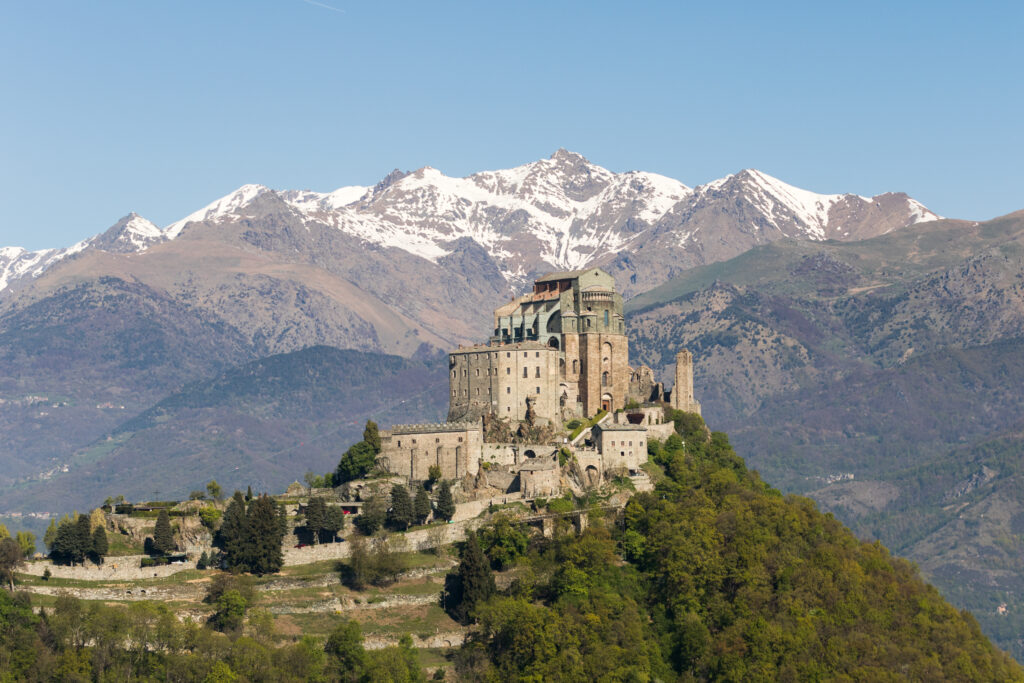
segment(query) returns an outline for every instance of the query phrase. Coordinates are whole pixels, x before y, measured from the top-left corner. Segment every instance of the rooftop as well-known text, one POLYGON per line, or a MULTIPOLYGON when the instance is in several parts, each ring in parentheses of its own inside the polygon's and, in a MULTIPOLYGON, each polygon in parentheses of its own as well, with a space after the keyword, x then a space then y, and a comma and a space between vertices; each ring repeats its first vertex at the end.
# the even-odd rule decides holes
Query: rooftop
POLYGON ((625 424, 614 424, 609 421, 606 425, 604 422, 594 426, 595 429, 599 429, 602 431, 646 431, 647 428, 643 425, 625 424))
POLYGON ((401 425, 394 425, 390 431, 391 434, 400 434, 404 435, 409 434, 431 433, 448 432, 479 431, 481 428, 479 424, 470 422, 446 422, 444 423, 432 423, 401 425))
POLYGON ((585 269, 581 270, 552 272, 538 279, 534 282, 544 282, 574 279, 588 271, 590 269, 585 269))

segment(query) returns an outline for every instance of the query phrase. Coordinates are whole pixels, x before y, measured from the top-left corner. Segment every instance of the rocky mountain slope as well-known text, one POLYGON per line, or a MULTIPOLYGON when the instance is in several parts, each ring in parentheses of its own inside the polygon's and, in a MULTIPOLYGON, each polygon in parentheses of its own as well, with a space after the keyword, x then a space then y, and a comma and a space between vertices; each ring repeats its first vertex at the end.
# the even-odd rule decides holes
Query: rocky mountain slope
POLYGON ((1024 645, 1006 637, 1008 621, 1024 624, 1024 603, 1013 597, 1024 572, 1024 534, 1011 523, 1017 513, 1015 445, 1024 403, 1024 339, 1024 212, 983 223, 941 221, 850 244, 780 241, 726 262, 696 269, 629 302, 628 322, 635 355, 658 367, 667 367, 677 346, 686 345, 695 353, 698 394, 710 422, 730 430, 738 449, 768 480, 790 491, 809 493, 863 536, 878 538, 922 565, 931 579, 964 607, 971 607, 991 635, 1023 657, 1024 645), (992 456, 993 443, 1001 444, 998 458, 992 456))
MULTIPOLYGON (((140 412, 123 410, 115 404, 102 411, 105 418, 90 431, 65 434, 64 456, 51 459, 45 474, 24 476, 26 468, 5 472, 4 505, 11 510, 87 509, 106 496, 121 494, 132 500, 169 496, 182 497, 214 478, 228 491, 252 485, 257 490, 279 491, 311 469, 318 474, 333 470, 346 447, 360 439, 367 419, 379 420, 382 424, 439 419, 447 411, 446 358, 418 359, 318 346, 226 368, 209 379, 193 382, 160 399, 140 412)), ((92 406, 79 406, 75 400, 55 405, 50 401, 29 408, 50 421, 76 423, 75 412, 92 406)))

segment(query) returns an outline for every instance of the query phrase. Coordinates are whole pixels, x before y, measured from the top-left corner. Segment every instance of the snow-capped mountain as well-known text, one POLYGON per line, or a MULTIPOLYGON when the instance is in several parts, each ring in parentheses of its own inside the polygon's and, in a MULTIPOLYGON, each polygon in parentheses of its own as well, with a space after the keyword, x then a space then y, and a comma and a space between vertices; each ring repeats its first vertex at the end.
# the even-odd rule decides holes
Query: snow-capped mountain
POLYGON ((303 224, 329 227, 372 248, 397 249, 436 263, 470 240, 484 248, 507 281, 517 286, 544 270, 578 269, 593 264, 605 265, 620 275, 625 292, 636 291, 682 268, 728 258, 758 244, 784 237, 849 240, 861 239, 939 217, 905 194, 888 194, 870 198, 849 194, 818 194, 794 187, 759 171, 748 170, 693 188, 665 176, 637 171, 614 173, 564 149, 547 158, 506 170, 480 172, 464 178, 451 178, 428 166, 408 174, 396 171, 375 186, 350 186, 327 193, 294 190, 276 191, 261 185, 246 185, 162 229, 132 213, 104 233, 64 250, 29 252, 16 248, 0 249, 0 290, 41 274, 56 263, 90 248, 117 253, 141 252, 200 227, 259 218, 258 199, 273 196, 286 204, 303 224))

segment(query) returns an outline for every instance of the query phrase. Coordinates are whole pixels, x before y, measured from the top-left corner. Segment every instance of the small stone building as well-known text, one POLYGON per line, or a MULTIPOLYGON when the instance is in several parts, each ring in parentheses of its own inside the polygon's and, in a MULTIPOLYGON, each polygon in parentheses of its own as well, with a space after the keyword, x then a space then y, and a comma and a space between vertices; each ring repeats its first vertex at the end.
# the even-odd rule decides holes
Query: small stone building
POLYGON ((524 464, 519 468, 520 490, 526 499, 531 499, 539 497, 551 497, 560 495, 561 491, 560 474, 561 470, 558 464, 557 455, 550 457, 532 459, 524 464))
POLYGON ((592 428, 592 437, 602 457, 603 468, 605 472, 621 468, 633 473, 637 472, 642 464, 647 463, 647 429, 644 425, 622 424, 615 424, 610 420, 606 420, 592 428))
POLYGON ((481 425, 474 423, 450 423, 397 425, 390 430, 381 432, 381 451, 377 460, 378 464, 395 474, 407 477, 411 480, 426 480, 429 475, 429 468, 433 465, 439 465, 443 479, 454 479, 477 474, 482 454, 483 438, 481 425))

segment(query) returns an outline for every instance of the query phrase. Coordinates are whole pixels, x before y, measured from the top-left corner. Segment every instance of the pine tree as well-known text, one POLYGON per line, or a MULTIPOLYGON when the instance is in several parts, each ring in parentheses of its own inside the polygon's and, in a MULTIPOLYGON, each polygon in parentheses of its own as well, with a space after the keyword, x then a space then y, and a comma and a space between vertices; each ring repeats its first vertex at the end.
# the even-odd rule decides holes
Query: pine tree
POLYGON ((413 503, 405 486, 395 484, 392 488, 391 493, 391 508, 388 514, 388 521, 391 526, 399 530, 405 530, 412 524, 414 517, 413 503))
POLYGON ((176 548, 168 514, 166 509, 161 509, 158 516, 153 538, 153 549, 155 554, 165 555, 176 548))
POLYGON ((456 508, 448 481, 442 481, 439 490, 437 500, 437 512, 440 517, 446 520, 451 520, 456 512, 456 508))
POLYGON ((222 523, 219 533, 219 544, 227 556, 228 567, 243 569, 242 564, 244 560, 244 548, 247 523, 245 502, 241 493, 236 491, 224 514, 222 523))
POLYGON ((90 554, 92 547, 92 532, 89 515, 80 514, 75 522, 74 543, 74 562, 82 562, 90 554))
POLYGON ((374 454, 379 454, 381 450, 381 439, 379 433, 378 425, 373 420, 368 420, 364 429, 363 436, 363 441, 370 445, 373 448, 374 454))
POLYGON ((473 619, 476 606, 493 596, 496 592, 495 582, 488 561, 479 544, 476 534, 471 531, 467 536, 466 543, 462 553, 457 571, 458 579, 458 594, 450 607, 461 623, 468 623, 473 619))
POLYGON ((326 513, 326 506, 323 498, 314 497, 309 500, 305 510, 305 526, 307 530, 312 536, 314 544, 319 544, 320 533, 324 528, 325 517, 326 513))
POLYGON ((76 525, 66 518, 59 523, 53 541, 50 545, 50 557, 55 563, 62 564, 73 564, 77 562, 76 557, 77 536, 76 529, 76 525))
POLYGON ((211 480, 206 486, 206 488, 211 498, 212 498, 216 501, 220 501, 222 493, 222 488, 215 480, 211 480))
POLYGON ((260 575, 279 571, 284 562, 281 548, 282 538, 279 525, 277 508, 273 500, 263 494, 254 500, 250 506, 247 516, 246 553, 246 563, 250 571, 260 575))
POLYGON ((105 557, 109 551, 109 543, 105 528, 101 527, 96 527, 92 535, 92 540, 91 555, 94 561, 98 564, 102 564, 105 557))
POLYGON ((425 522, 429 516, 431 511, 431 504, 429 496, 426 491, 422 486, 418 486, 416 492, 414 500, 414 516, 417 523, 421 524, 425 522))
POLYGON ((330 537, 332 542, 334 542, 338 534, 344 527, 345 518, 341 506, 327 506, 324 518, 324 525, 323 529, 330 537))

